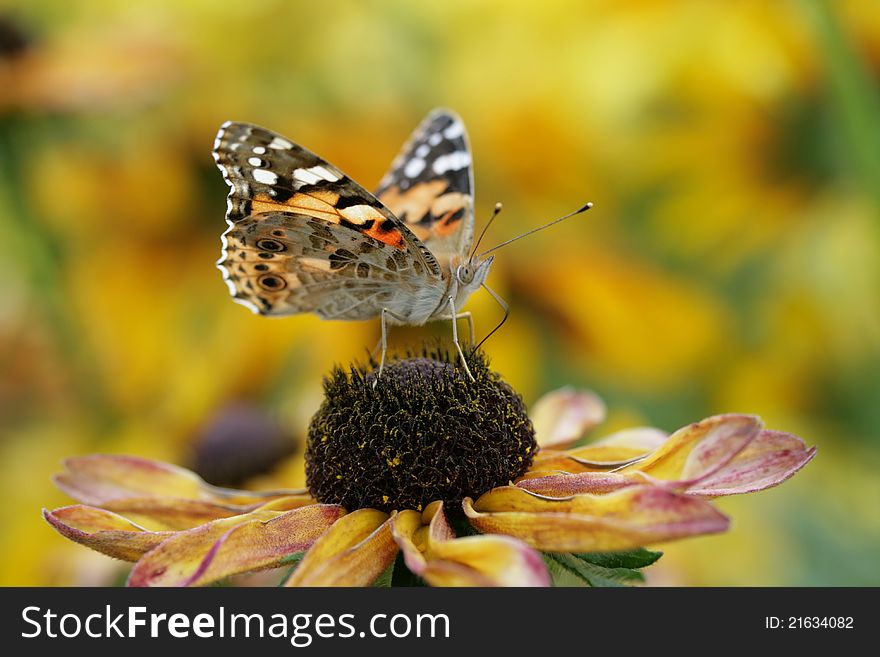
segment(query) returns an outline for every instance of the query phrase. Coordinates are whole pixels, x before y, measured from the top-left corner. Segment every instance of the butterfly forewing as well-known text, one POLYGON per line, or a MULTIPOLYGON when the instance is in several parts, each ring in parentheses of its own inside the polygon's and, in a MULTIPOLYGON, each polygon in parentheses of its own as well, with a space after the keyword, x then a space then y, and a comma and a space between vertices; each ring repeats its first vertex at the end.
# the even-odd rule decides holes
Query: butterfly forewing
POLYGON ((463 123, 455 113, 443 109, 434 111, 418 126, 395 159, 390 170, 380 183, 375 196, 406 224, 443 265, 447 266, 451 257, 467 255, 474 233, 472 159, 463 123))
POLYGON ((272 131, 248 124, 228 122, 222 126, 215 142, 214 157, 230 188, 223 254, 218 264, 234 298, 262 315, 314 312, 325 318, 362 319, 373 317, 389 305, 402 312, 410 306, 425 307, 442 296, 441 268, 428 248, 379 200, 331 164, 272 131), (387 301, 396 289, 401 294, 417 292, 410 304, 401 297, 387 301))

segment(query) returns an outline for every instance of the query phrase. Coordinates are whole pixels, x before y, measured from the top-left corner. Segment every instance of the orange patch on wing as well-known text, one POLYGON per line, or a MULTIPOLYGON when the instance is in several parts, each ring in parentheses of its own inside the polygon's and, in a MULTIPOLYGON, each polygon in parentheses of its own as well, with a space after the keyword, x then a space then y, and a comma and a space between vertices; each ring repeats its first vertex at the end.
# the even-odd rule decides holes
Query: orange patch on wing
POLYGON ((269 212, 288 211, 289 209, 285 204, 277 202, 270 197, 264 194, 256 194, 251 202, 251 213, 254 214, 265 212, 269 212))
POLYGON ((334 205, 338 201, 339 195, 331 192, 324 191, 311 194, 296 193, 291 198, 286 201, 286 205, 301 211, 306 214, 331 221, 334 223, 339 223, 339 212, 334 205))
POLYGON ((459 228, 459 223, 467 210, 469 199, 466 195, 455 192, 443 195, 435 201, 431 208, 432 214, 437 217, 433 229, 436 234, 443 236, 447 236, 455 232, 459 228))
POLYGON ((334 206, 340 195, 325 191, 321 191, 314 194, 295 194, 285 202, 281 203, 264 194, 256 194, 251 203, 251 212, 255 214, 263 212, 283 212, 295 209, 304 214, 335 223, 339 223, 339 214, 334 206))
POLYGON ((391 228, 383 231, 381 222, 376 222, 371 226, 369 230, 363 231, 364 234, 384 243, 401 250, 405 249, 405 239, 402 233, 396 228, 391 228))

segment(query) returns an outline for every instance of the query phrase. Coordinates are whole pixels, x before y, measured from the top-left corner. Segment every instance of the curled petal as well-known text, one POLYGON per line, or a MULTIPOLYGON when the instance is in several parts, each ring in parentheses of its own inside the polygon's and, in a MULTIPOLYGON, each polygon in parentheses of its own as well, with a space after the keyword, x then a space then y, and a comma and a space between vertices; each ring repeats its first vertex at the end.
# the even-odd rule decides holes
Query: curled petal
POLYGON ((625 487, 647 482, 645 477, 638 472, 626 474, 603 472, 587 472, 573 474, 565 473, 553 474, 537 477, 530 477, 519 481, 515 486, 540 495, 558 498, 587 493, 596 494, 604 494, 625 487))
POLYGON ((581 464, 596 469, 606 469, 624 466, 644 458, 664 444, 668 440, 668 435, 658 429, 649 427, 638 427, 619 431, 604 438, 579 448, 569 450, 565 452, 568 457, 581 464))
POLYGON ((590 472, 596 469, 582 464, 571 458, 566 451, 542 448, 537 453, 534 458, 531 466, 529 472, 539 472, 543 473, 558 472, 590 472))
POLYGON ((764 430, 726 465, 688 488, 687 492, 691 494, 712 497, 753 492, 777 485, 789 478, 810 461, 816 455, 816 447, 807 448, 803 440, 795 435, 777 431, 764 430))
POLYGON ((667 434, 657 429, 648 427, 638 427, 620 431, 599 440, 580 447, 564 451, 552 449, 541 449, 536 455, 530 470, 548 473, 553 471, 574 473, 604 471, 621 468, 640 461, 658 449, 668 438, 667 434))
POLYGON ((285 512, 260 510, 244 515, 216 520, 196 528, 174 534, 145 556, 136 564, 129 577, 129 586, 186 586, 207 584, 232 575, 244 572, 275 567, 282 564, 285 557, 309 548, 317 538, 346 512, 337 505, 315 504, 285 512))
POLYGON ((419 576, 424 578, 424 574, 427 568, 427 560, 422 551, 426 546, 425 536, 427 532, 422 525, 422 515, 412 510, 405 510, 392 516, 391 521, 392 536, 403 554, 405 564, 410 571, 419 576))
POLYGON ((520 541, 506 536, 472 536, 456 538, 440 502, 428 507, 423 518, 411 510, 398 514, 393 521, 394 537, 403 552, 406 565, 413 572, 434 586, 549 586, 550 578, 542 559, 537 552, 520 541), (422 525, 423 520, 429 520, 428 527, 422 525))
POLYGON ((755 416, 729 414, 711 417, 687 426, 675 432, 655 451, 647 457, 620 470, 624 473, 638 471, 660 480, 675 481, 685 485, 708 476, 727 464, 757 436, 761 428, 761 421, 755 416))
POLYGON ((602 400, 592 392, 565 387, 542 396, 533 406, 530 413, 538 444, 543 447, 563 448, 575 442, 604 421, 606 414, 606 407, 602 400))
POLYGON ((194 473, 174 465, 131 456, 95 454, 66 459, 64 463, 67 471, 55 476, 55 482, 58 487, 73 498, 87 504, 102 506, 109 502, 131 498, 161 497, 212 501, 229 504, 257 504, 276 497, 305 494, 305 490, 275 491, 256 493, 220 488, 208 484, 194 473))
POLYGON ((393 537, 388 514, 372 509, 360 509, 341 518, 316 541, 287 582, 286 586, 368 586, 394 561, 398 549, 393 537))
POLYGON ((505 534, 519 538, 538 550, 553 552, 596 552, 625 550, 684 537, 724 531, 728 526, 728 519, 704 500, 654 486, 632 486, 602 495, 577 495, 567 498, 546 498, 513 486, 495 488, 480 497, 475 504, 467 497, 462 506, 472 525, 484 532, 505 534))
POLYGON ((52 511, 43 510, 43 516, 49 524, 65 537, 108 556, 127 561, 136 561, 171 536, 172 532, 152 532, 114 513, 98 508, 82 505, 74 505, 56 509, 52 511))

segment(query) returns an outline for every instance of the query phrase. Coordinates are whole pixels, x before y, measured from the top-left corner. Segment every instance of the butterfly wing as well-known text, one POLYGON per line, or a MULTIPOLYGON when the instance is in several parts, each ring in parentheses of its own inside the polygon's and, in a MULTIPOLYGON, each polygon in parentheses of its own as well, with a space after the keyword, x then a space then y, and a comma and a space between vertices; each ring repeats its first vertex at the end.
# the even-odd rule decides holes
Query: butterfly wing
POLYGON ((334 166, 274 132, 250 124, 226 122, 219 131, 212 153, 230 189, 226 219, 229 227, 223 236, 223 253, 218 263, 234 299, 258 313, 277 316, 312 311, 325 318, 364 319, 375 316, 392 300, 395 313, 409 317, 441 296, 443 288, 440 266, 425 245, 377 199, 334 166))
POLYGON ((394 161, 390 170, 380 183, 375 196, 406 224, 446 268, 452 256, 467 254, 473 239, 474 227, 472 158, 463 122, 454 112, 439 108, 430 113, 415 130, 394 161))

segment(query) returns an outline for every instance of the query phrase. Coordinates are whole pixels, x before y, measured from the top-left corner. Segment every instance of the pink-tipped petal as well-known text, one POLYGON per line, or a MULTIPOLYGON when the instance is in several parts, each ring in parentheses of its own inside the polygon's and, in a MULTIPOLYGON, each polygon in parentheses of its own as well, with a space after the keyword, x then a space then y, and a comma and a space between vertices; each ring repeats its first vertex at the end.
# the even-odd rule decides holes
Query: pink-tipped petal
POLYGON ((171 536, 172 532, 152 532, 114 513, 98 508, 82 505, 74 505, 50 511, 43 509, 43 518, 63 536, 108 556, 127 561, 136 561, 171 536))
POLYGON ((259 510, 245 515, 222 519, 173 535, 147 554, 136 564, 129 577, 129 586, 191 586, 208 584, 235 574, 280 566, 286 557, 309 548, 332 524, 345 514, 345 510, 336 505, 315 504, 285 512, 259 510))
POLYGON ((778 431, 762 430, 755 439, 730 462, 709 476, 700 480, 686 490, 690 494, 712 497, 753 492, 776 486, 790 477, 807 464, 816 454, 816 447, 808 448, 802 439, 794 435, 778 431))
POLYGON ((536 440, 541 447, 563 448, 575 442, 604 421, 606 414, 606 407, 600 398, 590 391, 567 387, 549 393, 540 398, 532 407, 530 414, 536 434, 536 440))

